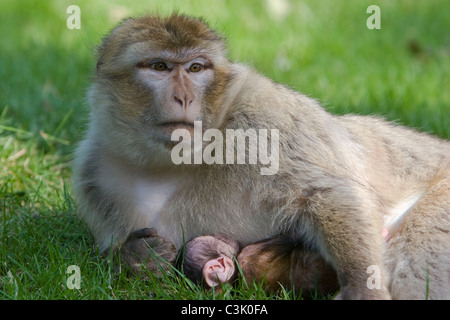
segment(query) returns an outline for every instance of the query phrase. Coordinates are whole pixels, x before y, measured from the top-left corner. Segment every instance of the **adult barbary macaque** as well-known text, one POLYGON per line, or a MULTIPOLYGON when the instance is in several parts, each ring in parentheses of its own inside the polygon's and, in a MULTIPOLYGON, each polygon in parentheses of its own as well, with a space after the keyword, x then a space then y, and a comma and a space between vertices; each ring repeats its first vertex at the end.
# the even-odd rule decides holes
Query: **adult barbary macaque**
POLYGON ((207 234, 225 234, 245 245, 278 235, 287 236, 319 252, 336 270, 340 286, 339 298, 364 299, 416 298, 450 298, 450 276, 448 264, 450 260, 450 143, 376 118, 352 115, 338 116, 328 113, 314 100, 270 80, 247 67, 227 59, 224 40, 201 20, 176 14, 168 17, 147 16, 125 20, 106 37, 98 51, 97 71, 88 95, 91 108, 89 127, 85 137, 76 151, 74 173, 74 188, 80 214, 90 227, 101 250, 107 252, 111 245, 137 268, 146 263, 148 250, 139 249, 149 244, 167 260, 173 261, 184 240, 207 234), (179 142, 170 139, 174 129, 183 129, 193 137, 193 121, 202 121, 202 130, 213 128, 220 130, 279 129, 279 169, 275 175, 260 175, 261 164, 221 164, 175 165, 170 158, 172 148, 179 142), (379 289, 368 289, 368 266, 379 266, 379 289), (384 220, 388 221, 388 231, 398 233, 386 246, 381 236, 384 220))

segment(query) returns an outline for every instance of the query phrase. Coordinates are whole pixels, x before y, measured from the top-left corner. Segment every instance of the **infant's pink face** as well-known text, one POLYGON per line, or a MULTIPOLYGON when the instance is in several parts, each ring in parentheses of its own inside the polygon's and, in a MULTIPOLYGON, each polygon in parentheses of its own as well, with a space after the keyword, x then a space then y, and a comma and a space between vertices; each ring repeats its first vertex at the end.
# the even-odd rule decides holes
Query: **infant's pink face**
POLYGON ((211 288, 216 286, 221 283, 225 283, 229 281, 233 275, 235 271, 235 265, 232 259, 222 254, 218 258, 209 260, 205 264, 203 268, 203 276, 206 282, 211 288))

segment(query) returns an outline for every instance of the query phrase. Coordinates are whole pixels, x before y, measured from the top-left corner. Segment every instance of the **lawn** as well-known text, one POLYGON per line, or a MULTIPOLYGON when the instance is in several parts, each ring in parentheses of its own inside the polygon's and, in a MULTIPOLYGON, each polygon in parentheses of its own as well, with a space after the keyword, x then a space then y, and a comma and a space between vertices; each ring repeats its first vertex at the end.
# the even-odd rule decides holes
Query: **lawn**
POLYGON ((174 10, 206 18, 210 25, 227 38, 230 58, 251 65, 265 75, 317 99, 332 113, 378 114, 388 119, 448 139, 450 135, 450 2, 446 0, 359 1, 355 0, 323 1, 259 1, 217 0, 163 1, 157 0, 135 1, 1 0, 0 5, 0 225, 0 299, 296 299, 302 295, 287 288, 276 295, 265 293, 259 285, 240 283, 235 289, 227 285, 221 294, 206 291, 193 285, 182 277, 167 276, 146 281, 112 274, 108 260, 100 257, 88 229, 76 215, 76 206, 71 196, 71 163, 73 149, 82 136, 88 113, 84 94, 95 69, 95 49, 102 37, 125 16, 149 13, 168 14, 174 10), (65 23, 69 16, 65 9, 76 3, 81 11, 81 29, 69 29, 65 23), (366 22, 370 15, 365 10, 374 3, 381 9, 381 29, 367 29, 366 22), (70 265, 79 265, 81 273, 81 288, 72 290, 66 285, 71 274, 66 272, 70 265))

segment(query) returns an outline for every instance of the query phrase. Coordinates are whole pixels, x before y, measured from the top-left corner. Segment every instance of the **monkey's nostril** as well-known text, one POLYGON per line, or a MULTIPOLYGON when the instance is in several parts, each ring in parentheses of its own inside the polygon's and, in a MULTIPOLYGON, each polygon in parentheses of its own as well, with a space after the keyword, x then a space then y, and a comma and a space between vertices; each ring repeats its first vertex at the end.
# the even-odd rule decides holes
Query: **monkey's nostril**
POLYGON ((182 100, 175 96, 174 95, 174 100, 179 104, 182 106, 184 105, 182 100))

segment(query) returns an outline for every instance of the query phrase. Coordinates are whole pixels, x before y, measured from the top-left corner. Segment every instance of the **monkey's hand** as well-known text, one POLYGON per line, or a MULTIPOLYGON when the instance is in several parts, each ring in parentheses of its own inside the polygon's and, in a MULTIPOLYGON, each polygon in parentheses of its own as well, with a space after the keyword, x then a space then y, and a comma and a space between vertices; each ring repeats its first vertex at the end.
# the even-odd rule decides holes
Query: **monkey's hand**
POLYGON ((120 272, 124 269, 127 271, 140 276, 145 276, 145 270, 149 271, 155 274, 160 274, 164 271, 168 271, 176 259, 177 251, 175 245, 171 242, 166 240, 158 235, 156 229, 152 228, 145 228, 134 231, 130 234, 126 240, 120 247, 116 256, 115 263, 115 270, 120 272))

